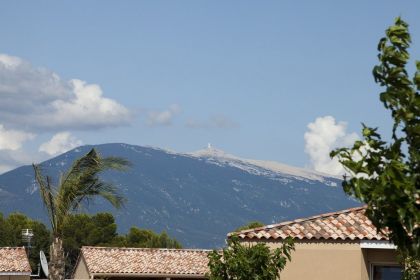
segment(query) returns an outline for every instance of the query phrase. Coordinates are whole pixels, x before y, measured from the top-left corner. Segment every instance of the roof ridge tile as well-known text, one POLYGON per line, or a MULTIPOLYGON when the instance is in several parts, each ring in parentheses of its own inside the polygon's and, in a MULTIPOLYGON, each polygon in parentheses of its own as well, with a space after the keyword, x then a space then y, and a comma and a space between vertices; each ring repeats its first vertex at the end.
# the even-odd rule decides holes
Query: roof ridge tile
POLYGON ((343 210, 292 220, 257 228, 245 230, 238 232, 229 233, 228 237, 236 235, 243 239, 260 239, 263 237, 267 239, 283 239, 288 236, 299 239, 331 239, 335 240, 339 238, 343 240, 360 240, 365 239, 388 240, 386 234, 378 233, 372 222, 364 215, 366 206, 362 206, 343 210))

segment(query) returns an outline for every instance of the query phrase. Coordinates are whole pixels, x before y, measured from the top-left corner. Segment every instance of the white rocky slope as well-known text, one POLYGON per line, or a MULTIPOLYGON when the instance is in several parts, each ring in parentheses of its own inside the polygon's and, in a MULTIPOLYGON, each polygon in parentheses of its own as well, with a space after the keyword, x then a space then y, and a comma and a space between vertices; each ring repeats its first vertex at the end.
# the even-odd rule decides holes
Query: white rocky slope
POLYGON ((204 159, 215 164, 221 164, 239 168, 253 174, 269 176, 274 179, 278 176, 307 181, 318 181, 335 186, 336 182, 330 180, 330 178, 341 179, 332 175, 326 174, 312 170, 290 166, 285 164, 273 161, 269 161, 249 159, 244 159, 227 153, 219 149, 213 147, 209 144, 207 148, 190 153, 188 155, 195 157, 204 159))

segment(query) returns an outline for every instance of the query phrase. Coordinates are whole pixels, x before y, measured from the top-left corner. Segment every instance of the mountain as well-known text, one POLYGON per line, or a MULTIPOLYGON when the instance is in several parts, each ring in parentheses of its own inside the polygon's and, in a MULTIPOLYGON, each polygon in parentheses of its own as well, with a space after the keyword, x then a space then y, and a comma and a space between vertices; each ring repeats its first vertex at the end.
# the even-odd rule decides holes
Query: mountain
MULTIPOLYGON (((166 230, 170 236, 177 238, 185 247, 194 247, 211 248, 223 245, 226 233, 251 221, 257 220, 267 224, 356 206, 360 204, 343 194, 340 184, 340 179, 323 174, 274 162, 242 159, 211 147, 189 154, 176 153, 156 148, 137 146, 117 143, 94 146, 103 156, 117 156, 127 158, 133 165, 129 171, 123 173, 112 171, 102 174, 103 179, 111 181, 118 186, 128 200, 124 209, 115 211, 106 201, 99 200, 88 208, 89 212, 106 211, 112 212, 116 218, 120 232, 126 232, 132 225, 159 231, 166 230)), ((0 212, 6 214, 16 211, 22 212, 32 217, 46 221, 44 211, 31 166, 24 166, 0 175, 0 212)), ((67 169, 73 161, 88 152, 93 146, 81 146, 42 163, 43 172, 57 179, 60 173, 67 169)))

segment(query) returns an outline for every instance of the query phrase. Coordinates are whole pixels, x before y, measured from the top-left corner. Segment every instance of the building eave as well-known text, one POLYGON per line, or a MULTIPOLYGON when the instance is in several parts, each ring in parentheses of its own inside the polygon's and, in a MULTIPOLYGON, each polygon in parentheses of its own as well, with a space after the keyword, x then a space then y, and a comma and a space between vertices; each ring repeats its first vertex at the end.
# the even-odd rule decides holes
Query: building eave
POLYGON ((0 272, 0 274, 1 276, 6 275, 16 276, 21 275, 29 275, 30 277, 31 273, 32 272, 0 272))
POLYGON ((384 240, 361 240, 360 243, 360 247, 363 249, 397 249, 397 246, 395 245, 391 242, 384 240))

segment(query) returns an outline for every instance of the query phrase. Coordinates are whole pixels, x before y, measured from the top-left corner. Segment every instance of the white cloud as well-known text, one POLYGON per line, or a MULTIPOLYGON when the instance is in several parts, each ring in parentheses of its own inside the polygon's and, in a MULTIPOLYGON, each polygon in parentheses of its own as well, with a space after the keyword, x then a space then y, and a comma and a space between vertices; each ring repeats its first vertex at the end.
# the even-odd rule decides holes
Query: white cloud
POLYGON ((163 111, 155 111, 149 112, 148 117, 146 123, 150 126, 168 126, 172 124, 173 123, 173 119, 181 112, 181 110, 180 106, 176 104, 172 104, 169 108, 163 111))
POLYGON ((0 123, 0 174, 10 170, 20 165, 29 163, 32 157, 31 157, 26 153, 22 150, 22 146, 25 142, 30 140, 34 138, 35 134, 19 130, 7 129, 0 123))
POLYGON ((57 132, 65 130, 80 130, 95 129, 125 125, 131 120, 132 114, 128 109, 114 100, 105 97, 99 85, 90 84, 77 79, 65 80, 49 69, 34 66, 24 59, 0 53, 0 173, 24 164, 45 160, 48 155, 54 155, 68 150, 81 144, 81 141, 73 137, 69 132, 59 133, 53 136, 51 140, 41 145, 36 152, 25 144, 34 138, 35 134, 57 132))
POLYGON ((41 157, 39 153, 27 153, 29 152, 22 150, 24 149, 19 149, 17 150, 0 150, 0 174, 26 164, 30 164, 34 162, 39 162, 45 159, 45 157, 41 157))
POLYGON ((23 63, 22 59, 21 59, 17 57, 7 55, 3 54, 0 54, 0 62, 6 67, 12 68, 15 67, 20 64, 23 63))
POLYGON ((2 124, 0 124, 0 150, 11 150, 15 151, 21 148, 22 144, 26 141, 34 138, 35 136, 34 134, 25 132, 24 131, 14 130, 6 130, 2 124))
POLYGON ((190 128, 197 129, 208 129, 212 128, 225 129, 230 129, 239 127, 239 125, 235 122, 229 118, 223 115, 213 115, 207 120, 199 121, 201 120, 190 119, 186 122, 186 126, 190 128))
POLYGON ((346 133, 347 125, 345 122, 338 122, 331 116, 325 116, 323 117, 319 117, 313 122, 308 124, 308 131, 304 134, 305 144, 305 152, 309 155, 311 163, 311 167, 317 171, 335 175, 340 175, 344 173, 344 169, 336 158, 331 159, 329 155, 332 150, 339 147, 344 147, 352 145, 356 139, 360 139, 356 133, 346 133))
POLYGON ((76 79, 68 81, 62 79, 55 73, 47 69, 35 67, 21 58, 0 54, 0 119, 10 127, 27 130, 34 130, 39 129, 43 130, 58 131, 65 129, 85 129, 109 127, 122 125, 128 123, 131 117, 130 111, 122 105, 111 99, 103 97, 102 89, 97 85, 91 84, 76 79))
POLYGON ((82 145, 82 141, 77 139, 68 132, 61 132, 56 134, 50 139, 50 140, 40 145, 39 150, 40 152, 44 152, 48 154, 49 155, 55 155, 63 153, 68 151, 78 146, 82 145))
POLYGON ((13 166, 2 164, 0 164, 0 174, 2 174, 13 169, 13 166))

